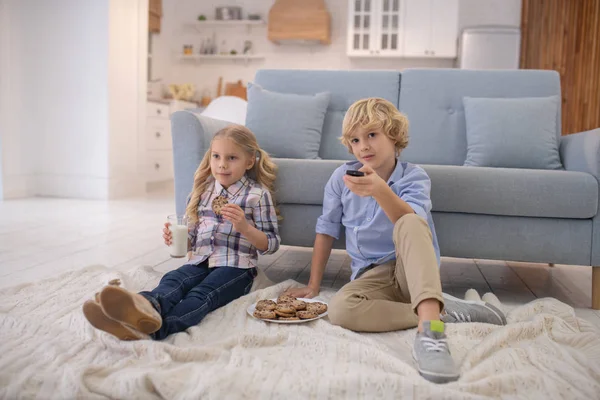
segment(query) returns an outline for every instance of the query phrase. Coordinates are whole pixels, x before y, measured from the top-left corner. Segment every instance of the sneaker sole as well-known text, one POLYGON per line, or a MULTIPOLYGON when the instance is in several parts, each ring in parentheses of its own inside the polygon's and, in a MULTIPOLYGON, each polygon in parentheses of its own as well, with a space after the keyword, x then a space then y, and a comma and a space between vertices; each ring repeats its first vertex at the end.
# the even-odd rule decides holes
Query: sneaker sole
POLYGON ((421 376, 422 376, 428 381, 441 384, 446 383, 452 382, 458 380, 461 374, 446 374, 428 371, 424 370, 419 367, 416 355, 413 347, 412 354, 413 359, 417 364, 417 370, 421 376))
POLYGON ((162 324, 162 320, 156 310, 152 307, 148 301, 139 299, 136 294, 115 286, 107 286, 100 292, 100 302, 102 309, 107 316, 146 334, 150 334, 159 330, 162 324))
POLYGON ((100 305, 94 301, 85 301, 83 308, 83 313, 86 318, 94 328, 108 333, 116 337, 121 340, 127 340, 125 341, 147 339, 145 335, 134 331, 118 322, 113 320, 104 314, 100 305))
POLYGON ((443 293, 443 298, 447 298, 454 301, 461 303, 480 305, 484 307, 493 313, 498 319, 501 323, 495 325, 506 325, 507 323, 506 319, 503 312, 496 307, 489 303, 482 301, 468 300, 460 299, 446 293, 443 293))

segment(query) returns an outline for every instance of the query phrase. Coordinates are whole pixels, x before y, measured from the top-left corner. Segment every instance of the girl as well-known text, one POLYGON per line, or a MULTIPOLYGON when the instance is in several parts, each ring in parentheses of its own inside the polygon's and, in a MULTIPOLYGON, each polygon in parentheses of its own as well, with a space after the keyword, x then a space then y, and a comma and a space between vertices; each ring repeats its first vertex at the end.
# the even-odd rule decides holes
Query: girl
MULTIPOLYGON (((239 125, 231 125, 216 133, 194 176, 193 188, 186 211, 189 220, 188 263, 179 268, 164 275, 155 290, 138 293, 130 292, 116 285, 107 286, 92 300, 86 302, 83 307, 84 315, 94 327, 107 332, 123 340, 137 340, 147 338, 159 340, 197 324, 210 312, 248 293, 256 276, 258 254, 271 254, 278 250, 280 242, 277 220, 278 216, 273 200, 276 167, 266 152, 259 148, 255 137, 249 129, 239 125)), ((170 245, 173 239, 166 223, 162 234, 166 244, 170 245)))

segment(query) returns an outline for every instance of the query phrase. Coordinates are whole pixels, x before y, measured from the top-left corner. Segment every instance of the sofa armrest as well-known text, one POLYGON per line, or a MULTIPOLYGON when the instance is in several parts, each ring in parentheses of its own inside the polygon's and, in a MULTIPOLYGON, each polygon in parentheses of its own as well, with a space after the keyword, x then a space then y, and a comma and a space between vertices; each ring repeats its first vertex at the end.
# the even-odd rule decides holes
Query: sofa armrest
POLYGON ((562 136, 560 142, 560 155, 564 165, 567 170, 572 171, 585 172, 590 174, 600 181, 600 128, 593 130, 562 136))
POLYGON ((211 140, 215 133, 221 129, 231 124, 230 122, 215 119, 191 112, 187 111, 177 111, 171 117, 171 126, 173 149, 176 212, 180 214, 184 213, 188 196, 191 191, 193 183, 193 176, 201 160, 208 148, 211 140))

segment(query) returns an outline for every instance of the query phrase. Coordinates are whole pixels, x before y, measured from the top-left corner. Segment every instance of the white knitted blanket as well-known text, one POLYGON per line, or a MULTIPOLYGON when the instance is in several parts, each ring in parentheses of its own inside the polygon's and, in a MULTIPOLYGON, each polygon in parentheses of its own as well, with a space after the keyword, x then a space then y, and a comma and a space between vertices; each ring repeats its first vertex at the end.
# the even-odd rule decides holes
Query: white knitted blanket
MULTIPOLYGON (((152 288, 162 275, 149 268, 139 268, 126 274, 95 266, 36 283, 11 288, 0 294, 0 398, 173 399, 323 399, 360 398, 364 399, 441 398, 477 399, 486 398, 592 399, 600 397, 600 333, 589 323, 576 317, 571 307, 552 299, 540 299, 508 312, 508 326, 500 327, 472 323, 447 325, 449 343, 462 375, 458 382, 442 385, 431 384, 418 375, 410 353, 416 330, 379 334, 359 334, 331 325, 326 318, 305 324, 291 325, 271 324, 251 319, 245 309, 258 299, 272 297, 297 282, 289 281, 250 294, 212 313, 199 325, 160 342, 147 341, 123 342, 89 327, 81 312, 82 303, 113 278, 121 278, 124 287, 135 290, 152 288)), ((333 293, 327 292, 320 296, 327 301, 333 293)))

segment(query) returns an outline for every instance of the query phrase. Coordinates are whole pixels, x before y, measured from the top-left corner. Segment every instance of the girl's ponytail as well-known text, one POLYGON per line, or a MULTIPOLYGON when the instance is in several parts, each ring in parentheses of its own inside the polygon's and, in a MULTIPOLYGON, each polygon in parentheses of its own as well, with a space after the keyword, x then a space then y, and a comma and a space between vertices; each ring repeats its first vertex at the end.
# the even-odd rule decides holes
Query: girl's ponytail
POLYGON ((186 215, 188 216, 188 220, 192 223, 198 223, 198 208, 202 194, 207 188, 211 180, 208 178, 211 178, 210 159, 211 151, 209 147, 194 175, 193 186, 190 199, 186 208, 186 215))
MULTIPOLYGON (((256 181, 266 188, 270 193, 274 203, 276 203, 275 196, 275 184, 277 169, 277 167, 267 152, 257 146, 258 159, 255 165, 254 170, 256 181)), ((278 207, 275 207, 278 219, 281 219, 278 207)))

